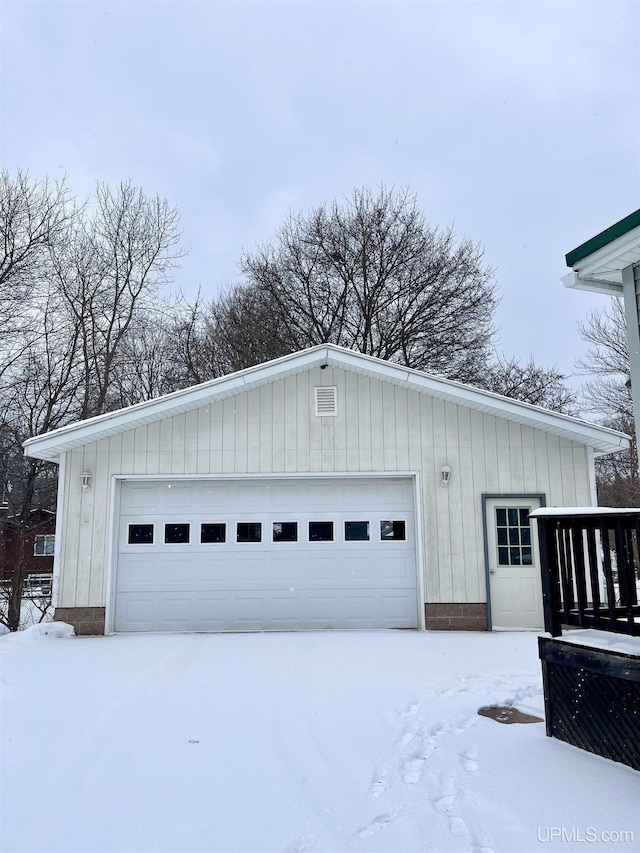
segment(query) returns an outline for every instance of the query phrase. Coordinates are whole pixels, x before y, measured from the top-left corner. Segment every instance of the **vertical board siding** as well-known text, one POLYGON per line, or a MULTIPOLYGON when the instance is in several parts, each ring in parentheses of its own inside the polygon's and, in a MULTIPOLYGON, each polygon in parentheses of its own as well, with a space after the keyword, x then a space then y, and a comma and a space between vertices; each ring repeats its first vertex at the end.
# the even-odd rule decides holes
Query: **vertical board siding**
POLYGON ((552 435, 359 374, 328 367, 311 369, 182 414, 123 433, 68 453, 65 491, 59 607, 105 605, 105 570, 110 532, 107 528, 112 475, 207 475, 414 471, 420 474, 423 577, 427 602, 484 602, 486 597, 481 499, 483 494, 543 493, 549 505, 588 505, 592 502, 589 448, 552 435), (335 385, 338 390, 338 417, 314 416, 314 386, 335 385), (79 475, 85 467, 93 474, 92 492, 82 494, 79 475), (452 470, 449 487, 440 486, 441 470, 446 463, 452 470))

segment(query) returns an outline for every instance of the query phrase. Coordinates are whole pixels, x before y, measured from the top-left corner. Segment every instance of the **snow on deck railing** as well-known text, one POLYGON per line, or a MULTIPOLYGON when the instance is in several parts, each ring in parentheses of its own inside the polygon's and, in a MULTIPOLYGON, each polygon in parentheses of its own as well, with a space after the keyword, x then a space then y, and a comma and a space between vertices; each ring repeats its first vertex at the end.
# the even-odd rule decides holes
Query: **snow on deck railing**
POLYGON ((545 629, 553 636, 561 636, 563 625, 640 636, 640 608, 639 604, 640 570, 640 508, 573 507, 569 508, 542 508, 531 513, 538 523, 545 629))

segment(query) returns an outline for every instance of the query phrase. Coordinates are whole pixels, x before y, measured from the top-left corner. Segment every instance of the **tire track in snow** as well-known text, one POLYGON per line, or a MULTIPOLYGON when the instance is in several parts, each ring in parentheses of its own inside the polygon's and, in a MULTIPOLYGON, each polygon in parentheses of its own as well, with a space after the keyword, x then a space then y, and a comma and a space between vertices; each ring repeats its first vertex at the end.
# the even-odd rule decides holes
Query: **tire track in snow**
POLYGON ((148 731, 150 722, 162 711, 162 700, 170 691, 174 691, 203 642, 203 636, 195 634, 185 637, 185 641, 161 656, 142 674, 135 673, 125 689, 116 694, 78 736, 76 743, 70 746, 75 755, 72 759, 74 766, 81 767, 81 776, 74 781, 74 787, 78 784, 87 785, 90 778, 98 774, 102 757, 106 755, 112 767, 112 745, 116 740, 121 751, 125 743, 129 757, 140 748, 140 732, 148 731))

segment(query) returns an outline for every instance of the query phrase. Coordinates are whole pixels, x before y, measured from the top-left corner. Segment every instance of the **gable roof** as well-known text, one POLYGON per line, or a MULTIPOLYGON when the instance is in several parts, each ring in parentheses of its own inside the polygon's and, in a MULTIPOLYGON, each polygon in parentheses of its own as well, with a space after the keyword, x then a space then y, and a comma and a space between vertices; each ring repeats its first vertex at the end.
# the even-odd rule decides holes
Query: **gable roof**
POLYGON ((72 424, 27 440, 24 445, 25 455, 56 462, 64 452, 104 438, 207 405, 263 385, 318 366, 327 365, 388 382, 460 405, 548 432, 592 447, 598 455, 628 448, 630 439, 622 433, 493 393, 395 364, 331 344, 323 344, 225 376, 122 409, 72 424))

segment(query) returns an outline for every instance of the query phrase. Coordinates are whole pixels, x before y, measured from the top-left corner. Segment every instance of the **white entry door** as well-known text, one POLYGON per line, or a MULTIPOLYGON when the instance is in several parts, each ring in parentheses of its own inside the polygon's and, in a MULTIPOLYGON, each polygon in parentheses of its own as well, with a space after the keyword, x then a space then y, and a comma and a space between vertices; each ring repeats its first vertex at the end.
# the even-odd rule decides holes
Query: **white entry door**
POLYGON ((487 500, 486 513, 491 619, 492 628, 543 628, 542 590, 539 564, 536 523, 529 519, 529 513, 540 506, 539 498, 492 498, 487 500))

